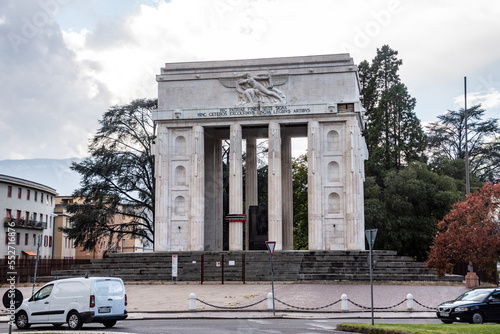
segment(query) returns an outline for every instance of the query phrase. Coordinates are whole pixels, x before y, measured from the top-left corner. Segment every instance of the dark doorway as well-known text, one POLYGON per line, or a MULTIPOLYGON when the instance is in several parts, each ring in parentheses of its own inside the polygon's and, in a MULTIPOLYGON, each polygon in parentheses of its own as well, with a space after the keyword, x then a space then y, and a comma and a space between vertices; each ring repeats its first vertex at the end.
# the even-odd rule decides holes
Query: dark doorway
POLYGON ((249 206, 249 227, 250 231, 249 238, 249 250, 266 250, 267 248, 265 243, 268 239, 268 222, 267 205, 263 204, 258 205, 260 206, 249 206))

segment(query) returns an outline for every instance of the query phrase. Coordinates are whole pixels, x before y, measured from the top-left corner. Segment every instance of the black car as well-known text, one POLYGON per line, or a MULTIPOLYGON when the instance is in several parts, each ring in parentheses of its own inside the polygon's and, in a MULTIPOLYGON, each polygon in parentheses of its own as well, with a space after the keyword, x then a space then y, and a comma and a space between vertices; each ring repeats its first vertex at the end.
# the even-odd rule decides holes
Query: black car
POLYGON ((480 324, 484 322, 500 322, 500 289, 494 288, 477 288, 464 293, 453 301, 445 302, 437 307, 437 317, 444 323, 449 324, 455 322, 467 322, 476 324, 480 324))

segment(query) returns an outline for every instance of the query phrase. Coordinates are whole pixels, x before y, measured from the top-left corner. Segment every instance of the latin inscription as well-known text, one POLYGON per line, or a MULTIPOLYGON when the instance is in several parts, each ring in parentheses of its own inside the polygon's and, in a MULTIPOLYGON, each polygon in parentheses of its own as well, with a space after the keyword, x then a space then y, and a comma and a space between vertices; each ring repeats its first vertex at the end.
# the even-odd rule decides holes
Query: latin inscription
POLYGON ((311 113, 311 108, 290 108, 286 106, 265 106, 260 108, 258 107, 245 107, 223 108, 219 108, 218 111, 204 112, 198 112, 196 117, 200 118, 227 117, 244 116, 263 116, 272 115, 295 114, 304 114, 311 113))

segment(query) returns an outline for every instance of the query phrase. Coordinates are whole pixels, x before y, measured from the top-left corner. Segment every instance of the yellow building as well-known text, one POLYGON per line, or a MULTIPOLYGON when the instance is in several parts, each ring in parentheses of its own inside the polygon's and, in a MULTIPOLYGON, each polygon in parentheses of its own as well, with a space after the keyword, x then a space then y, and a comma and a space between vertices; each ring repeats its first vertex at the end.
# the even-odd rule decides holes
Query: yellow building
MULTIPOLYGON (((69 239, 66 234, 62 232, 59 228, 64 227, 70 227, 70 215, 65 209, 65 205, 74 203, 83 202, 83 199, 69 196, 60 196, 56 198, 55 216, 56 215, 54 230, 55 241, 53 257, 61 259, 67 258, 84 259, 98 259, 103 258, 106 254, 114 252, 122 253, 139 252, 143 252, 143 245, 141 239, 135 239, 125 236, 119 239, 117 235, 113 235, 111 238, 109 234, 104 234, 94 250, 88 250, 81 247, 74 247, 73 240, 69 239)), ((133 218, 117 214, 114 217, 113 224, 119 225, 124 223, 127 219, 130 220, 133 218)))

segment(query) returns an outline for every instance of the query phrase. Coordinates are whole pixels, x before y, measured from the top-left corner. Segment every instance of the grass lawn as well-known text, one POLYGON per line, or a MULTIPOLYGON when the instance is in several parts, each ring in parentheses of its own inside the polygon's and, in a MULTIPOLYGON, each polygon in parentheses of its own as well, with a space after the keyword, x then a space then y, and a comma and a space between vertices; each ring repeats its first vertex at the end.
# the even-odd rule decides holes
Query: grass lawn
POLYGON ((464 324, 382 324, 377 324, 373 325, 369 324, 344 324, 346 323, 337 325, 337 330, 359 333, 382 334, 414 334, 416 333, 429 334, 493 334, 500 333, 500 324, 484 324, 480 325, 464 324))

